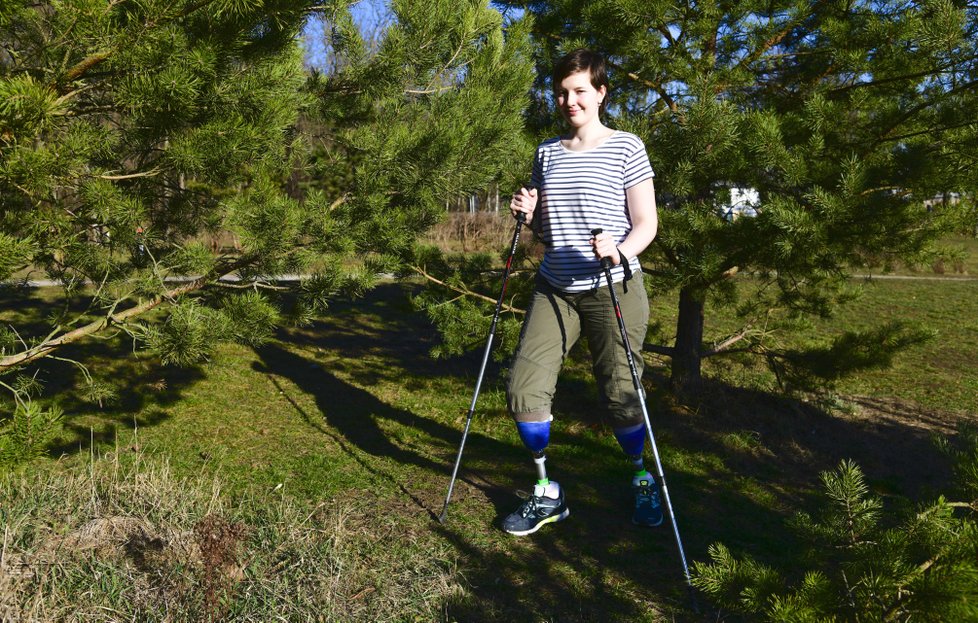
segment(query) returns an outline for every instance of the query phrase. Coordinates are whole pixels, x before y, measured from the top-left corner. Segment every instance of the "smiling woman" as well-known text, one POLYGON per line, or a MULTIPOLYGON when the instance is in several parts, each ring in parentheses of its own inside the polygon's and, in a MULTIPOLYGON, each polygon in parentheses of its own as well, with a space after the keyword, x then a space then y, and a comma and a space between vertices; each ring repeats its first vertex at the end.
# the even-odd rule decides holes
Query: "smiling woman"
POLYGON ((640 397, 631 382, 628 358, 618 341, 610 291, 601 288, 602 260, 608 260, 614 267, 609 274, 619 295, 621 313, 630 332, 628 342, 638 346, 631 354, 641 373, 641 349, 647 329, 649 309, 638 256, 656 236, 657 218, 651 168, 643 142, 633 134, 614 130, 603 125, 601 117, 609 86, 603 57, 587 50, 577 50, 563 57, 554 68, 553 83, 557 105, 569 127, 567 134, 547 140, 538 146, 530 184, 515 195, 510 206, 514 215, 523 215, 544 242, 546 249, 512 366, 507 394, 509 409, 525 446, 532 452, 539 476, 532 496, 502 523, 504 531, 522 536, 569 515, 561 487, 549 479, 545 465, 555 390, 560 366, 579 337, 586 336, 606 417, 634 469, 635 506, 632 522, 655 527, 664 521, 657 488, 643 461, 645 433, 640 397))

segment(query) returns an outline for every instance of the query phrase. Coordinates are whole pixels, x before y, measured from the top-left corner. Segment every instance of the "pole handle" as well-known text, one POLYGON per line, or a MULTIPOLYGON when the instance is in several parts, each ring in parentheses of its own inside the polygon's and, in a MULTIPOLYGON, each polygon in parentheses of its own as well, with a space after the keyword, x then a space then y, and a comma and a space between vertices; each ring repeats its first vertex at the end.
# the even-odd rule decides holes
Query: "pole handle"
MULTIPOLYGON (((602 269, 607 270, 611 269, 613 265, 612 260, 608 257, 600 257, 600 262, 602 269)), ((591 230, 592 236, 596 236, 604 232, 602 228, 595 228, 591 230)))

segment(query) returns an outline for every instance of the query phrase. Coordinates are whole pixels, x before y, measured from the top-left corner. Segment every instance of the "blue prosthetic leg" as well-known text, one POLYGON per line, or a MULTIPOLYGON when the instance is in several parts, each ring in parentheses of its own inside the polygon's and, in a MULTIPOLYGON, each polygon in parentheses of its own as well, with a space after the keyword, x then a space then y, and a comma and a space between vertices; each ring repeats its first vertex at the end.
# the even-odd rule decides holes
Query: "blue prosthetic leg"
POLYGON ((549 442, 552 417, 545 422, 517 422, 517 429, 524 444, 533 454, 538 473, 538 484, 543 485, 549 484, 545 466, 546 457, 544 451, 549 442))
POLYGON ((631 459, 637 475, 641 476, 647 474, 644 465, 643 454, 645 442, 645 429, 644 424, 636 424, 638 425, 614 429, 614 434, 624 453, 631 459))

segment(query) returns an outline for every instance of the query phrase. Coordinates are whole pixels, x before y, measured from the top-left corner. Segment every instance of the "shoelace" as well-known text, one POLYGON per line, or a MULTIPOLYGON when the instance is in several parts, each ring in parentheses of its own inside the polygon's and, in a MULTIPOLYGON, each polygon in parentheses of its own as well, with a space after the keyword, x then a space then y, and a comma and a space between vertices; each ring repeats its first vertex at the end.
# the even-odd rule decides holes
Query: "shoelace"
POLYGON ((536 496, 532 496, 521 506, 520 511, 521 517, 525 518, 532 512, 536 512, 538 504, 536 496))
POLYGON ((637 487, 636 496, 636 507, 645 507, 645 506, 654 508, 659 505, 657 491, 652 487, 637 487))
POLYGON ((536 514, 541 508, 545 508, 539 502, 542 498, 539 496, 531 495, 524 503, 519 510, 521 517, 525 518, 532 513, 536 514))

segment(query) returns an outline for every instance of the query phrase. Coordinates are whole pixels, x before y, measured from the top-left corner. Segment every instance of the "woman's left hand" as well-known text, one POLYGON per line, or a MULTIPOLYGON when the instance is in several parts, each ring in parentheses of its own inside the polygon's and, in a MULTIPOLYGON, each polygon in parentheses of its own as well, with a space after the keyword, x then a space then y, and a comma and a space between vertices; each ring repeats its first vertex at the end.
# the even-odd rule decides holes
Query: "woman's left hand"
POLYGON ((606 257, 610 259, 613 265, 617 266, 620 262, 619 251, 611 235, 607 233, 600 233, 593 237, 590 242, 594 249, 595 256, 599 259, 606 257))

